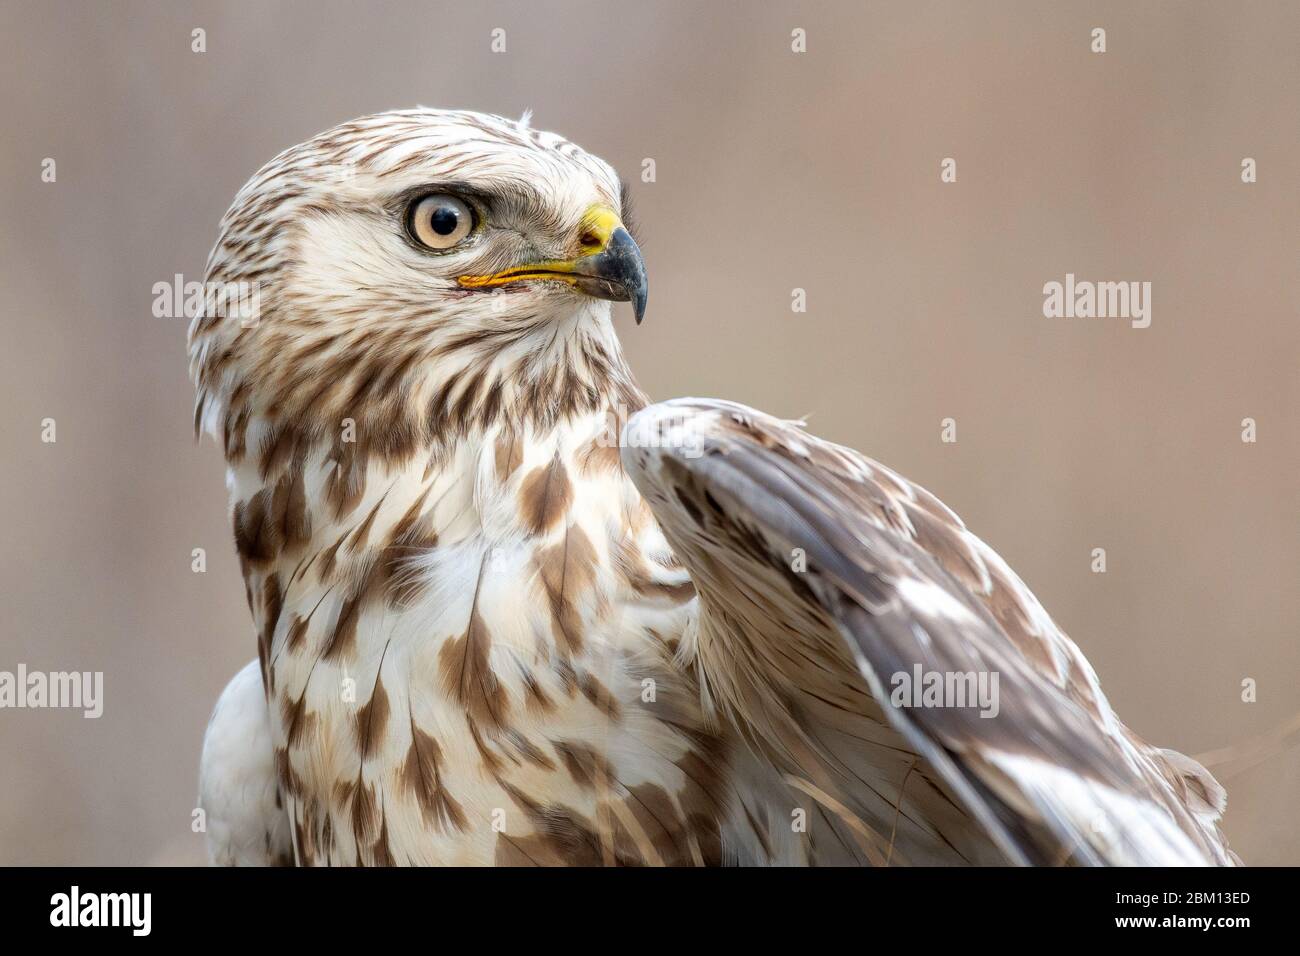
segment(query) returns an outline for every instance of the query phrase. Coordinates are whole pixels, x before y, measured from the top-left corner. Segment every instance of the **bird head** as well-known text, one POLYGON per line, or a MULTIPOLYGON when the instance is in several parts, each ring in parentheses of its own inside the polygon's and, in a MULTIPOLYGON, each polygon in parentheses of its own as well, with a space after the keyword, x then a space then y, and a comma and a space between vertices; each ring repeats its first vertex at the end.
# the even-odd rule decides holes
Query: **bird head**
POLYGON ((633 389, 611 327, 611 301, 630 301, 639 323, 646 303, 646 274, 639 249, 624 220, 624 189, 610 165, 554 134, 533 130, 527 122, 469 112, 417 109, 378 114, 340 125, 278 155, 241 189, 223 220, 204 281, 209 304, 190 326, 191 367, 199 388, 196 424, 230 446, 241 421, 273 419, 326 435, 345 419, 367 424, 371 440, 405 445, 448 428, 463 430, 494 417, 551 418, 570 409, 598 408, 607 393, 633 389), (257 306, 254 316, 220 307, 251 289, 257 306))

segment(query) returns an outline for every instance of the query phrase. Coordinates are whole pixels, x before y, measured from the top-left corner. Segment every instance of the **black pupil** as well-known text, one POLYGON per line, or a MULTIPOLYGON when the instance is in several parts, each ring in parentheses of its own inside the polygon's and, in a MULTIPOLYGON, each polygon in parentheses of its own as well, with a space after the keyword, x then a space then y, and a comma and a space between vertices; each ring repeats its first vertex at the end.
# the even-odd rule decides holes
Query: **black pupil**
POLYGON ((460 217, 458 212, 454 207, 443 205, 435 209, 430 219, 430 225, 434 232, 441 236, 447 236, 453 233, 458 226, 460 217))

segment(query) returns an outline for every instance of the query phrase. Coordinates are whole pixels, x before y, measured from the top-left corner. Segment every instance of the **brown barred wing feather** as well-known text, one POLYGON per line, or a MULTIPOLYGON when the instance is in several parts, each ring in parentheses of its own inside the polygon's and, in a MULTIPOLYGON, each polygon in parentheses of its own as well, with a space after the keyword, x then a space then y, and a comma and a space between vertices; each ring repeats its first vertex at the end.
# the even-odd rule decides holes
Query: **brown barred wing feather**
POLYGON ((698 671, 707 696, 735 729, 800 795, 814 794, 836 840, 819 841, 828 858, 834 841, 861 849, 850 856, 869 862, 1007 861, 1024 864, 1222 864, 1234 861, 1216 824, 1223 793, 1205 770, 1184 756, 1150 747, 1131 734, 1111 711, 1087 662, 1008 567, 933 496, 855 452, 820 440, 798 427, 731 402, 685 399, 649 407, 633 419, 625 436, 624 463, 700 592, 702 609, 695 639, 698 671))

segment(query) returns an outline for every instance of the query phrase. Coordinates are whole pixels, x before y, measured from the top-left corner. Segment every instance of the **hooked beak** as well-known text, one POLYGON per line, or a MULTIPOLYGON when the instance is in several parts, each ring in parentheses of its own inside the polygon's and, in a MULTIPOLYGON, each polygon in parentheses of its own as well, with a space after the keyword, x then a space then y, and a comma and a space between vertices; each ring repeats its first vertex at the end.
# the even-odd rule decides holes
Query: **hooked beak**
POLYGON ((522 266, 485 276, 463 275, 456 280, 464 288, 488 288, 525 280, 549 280, 564 281, 593 297, 615 301, 630 301, 633 305, 636 324, 642 323, 647 301, 647 279, 644 261, 639 248, 614 211, 607 206, 599 205, 589 210, 582 222, 582 247, 586 253, 573 259, 541 262, 522 266))

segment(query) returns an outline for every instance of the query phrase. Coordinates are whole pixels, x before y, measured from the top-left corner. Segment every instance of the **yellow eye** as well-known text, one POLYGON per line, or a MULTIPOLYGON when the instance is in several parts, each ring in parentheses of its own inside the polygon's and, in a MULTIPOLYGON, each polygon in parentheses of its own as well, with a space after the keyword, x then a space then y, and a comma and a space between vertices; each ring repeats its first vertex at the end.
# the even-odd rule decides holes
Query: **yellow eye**
POLYGON ((460 243, 472 232, 474 225, 474 213, 470 206, 462 200, 450 195, 438 194, 427 196, 417 201, 412 207, 409 218, 409 230, 412 236, 423 245, 435 251, 447 251, 460 243))

